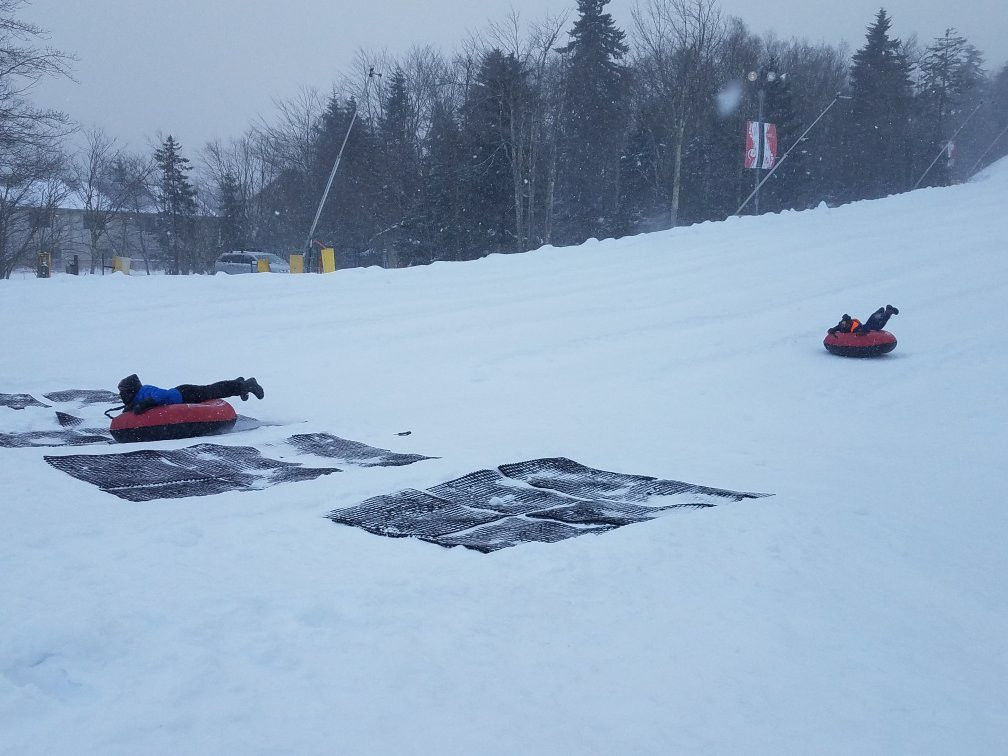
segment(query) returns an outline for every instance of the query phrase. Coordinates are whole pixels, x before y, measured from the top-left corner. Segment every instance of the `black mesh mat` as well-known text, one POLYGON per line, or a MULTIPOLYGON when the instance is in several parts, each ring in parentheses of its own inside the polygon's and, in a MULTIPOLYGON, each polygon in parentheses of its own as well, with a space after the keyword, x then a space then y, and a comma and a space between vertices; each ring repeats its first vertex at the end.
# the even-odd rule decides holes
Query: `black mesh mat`
POLYGON ((231 447, 212 444, 200 444, 177 450, 143 450, 118 454, 52 456, 43 457, 52 466, 124 499, 137 501, 210 495, 227 491, 254 490, 282 483, 308 480, 339 471, 335 468, 307 468, 295 463, 284 462, 263 457, 257 449, 250 447, 231 447))
POLYGON ((29 406, 38 407, 45 407, 49 406, 38 401, 32 396, 28 394, 6 394, 0 393, 0 406, 4 406, 16 410, 22 410, 29 406))
POLYGON ((122 404, 120 396, 112 391, 103 390, 72 389, 44 394, 45 398, 57 403, 67 403, 74 402, 82 404, 104 403, 107 404, 122 404))
POLYGON ((462 533, 448 534, 435 539, 431 538, 422 539, 446 547, 461 546, 486 553, 528 542, 538 542, 551 543, 590 533, 598 534, 616 526, 603 526, 580 528, 549 520, 530 520, 519 517, 508 518, 462 533))
POLYGON ((507 476, 527 483, 532 486, 550 489, 589 499, 603 499, 628 502, 643 502, 652 497, 685 495, 690 496, 695 506, 712 506, 720 499, 739 501, 745 498, 756 498, 764 494, 742 493, 647 476, 610 472, 585 466, 566 458, 559 457, 538 459, 500 466, 500 470, 507 476))
POLYGON ((420 536, 435 537, 467 529, 499 519, 502 515, 494 512, 473 509, 445 500, 426 492, 413 489, 406 489, 390 496, 379 496, 368 499, 356 506, 330 513, 329 518, 338 523, 359 527, 376 534, 393 537, 420 536))
MULTIPOLYGON (((31 430, 6 431, 0 428, 0 447, 10 448, 31 447, 76 446, 111 442, 111 436, 106 427, 81 427, 87 424, 93 424, 102 418, 85 419, 56 409, 55 416, 60 428, 48 429, 49 422, 40 422, 31 430)), ((44 394, 45 398, 57 403, 75 402, 79 404, 106 403, 118 403, 119 397, 111 391, 74 389, 44 394)), ((26 393, 0 394, 0 406, 20 410, 28 408, 47 408, 51 406, 43 403, 26 393)))
POLYGON ((507 477, 498 469, 477 471, 428 489, 434 495, 468 507, 491 510, 510 515, 525 514, 577 503, 578 499, 554 491, 531 487, 523 483, 507 477))
POLYGON ((363 443, 345 439, 325 433, 291 435, 286 441, 301 452, 329 458, 362 467, 383 466, 404 466, 418 461, 433 458, 424 455, 399 453, 367 445, 363 443))
POLYGON ((30 431, 18 433, 0 433, 0 447, 11 448, 36 447, 72 446, 111 442, 111 436, 105 431, 97 429, 77 430, 30 431))
POLYGON ((542 511, 529 513, 529 517, 534 518, 554 520, 571 524, 596 525, 611 525, 615 527, 651 520, 664 510, 673 507, 648 507, 612 502, 592 502, 586 501, 542 511))
POLYGON ((461 546, 487 553, 528 541, 552 542, 589 533, 600 533, 614 528, 649 520, 679 508, 707 508, 723 502, 762 497, 769 494, 739 492, 644 476, 610 472, 585 466, 565 458, 546 458, 499 466, 496 470, 480 470, 422 491, 413 489, 371 498, 351 508, 331 511, 327 517, 335 522, 359 527, 376 534, 398 537, 414 536, 446 547, 461 546))
POLYGON ((59 423, 62 427, 77 427, 83 424, 84 420, 82 419, 64 412, 56 411, 56 416, 59 423))

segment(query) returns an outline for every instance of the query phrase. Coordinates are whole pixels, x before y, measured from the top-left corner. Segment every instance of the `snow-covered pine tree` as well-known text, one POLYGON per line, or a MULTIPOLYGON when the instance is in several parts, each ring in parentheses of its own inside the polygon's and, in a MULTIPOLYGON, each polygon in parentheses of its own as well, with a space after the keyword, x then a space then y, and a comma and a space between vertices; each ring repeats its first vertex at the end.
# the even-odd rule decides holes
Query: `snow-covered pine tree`
POLYGON ((521 119, 520 103, 524 101, 522 92, 527 86, 527 71, 515 56, 494 48, 483 56, 476 76, 466 96, 463 112, 462 138, 467 150, 463 176, 465 191, 463 196, 465 220, 469 236, 468 242, 475 254, 521 251, 515 217, 512 152, 515 148, 514 134, 521 131, 516 119, 521 119))
POLYGON ((850 75, 852 100, 845 132, 845 153, 842 165, 845 180, 846 200, 876 198, 909 189, 912 184, 910 158, 911 149, 909 119, 911 100, 910 66, 900 40, 889 36, 891 20, 884 9, 879 11, 874 22, 867 30, 866 43, 854 56, 850 75))
POLYGON ((578 243, 587 238, 611 236, 619 195, 620 161, 628 119, 626 110, 629 70, 622 62, 628 51, 624 32, 616 27, 611 14, 602 11, 610 0, 578 0, 578 18, 571 31, 569 44, 558 51, 569 55, 566 79, 566 94, 561 123, 558 193, 554 238, 561 243, 578 243))
MULTIPOLYGON (((923 152, 920 156, 921 172, 925 169, 936 153, 944 147, 951 136, 974 109, 986 79, 982 67, 982 55, 951 27, 927 48, 920 65, 920 82, 917 102, 920 121, 917 138, 923 152)), ((947 160, 938 160, 925 177, 922 185, 947 185, 951 179, 951 168, 947 160)))
POLYGON ((218 209, 219 231, 219 244, 221 251, 244 249, 247 245, 247 213, 246 204, 242 196, 239 184, 233 173, 227 171, 221 178, 219 188, 219 205, 218 209))
POLYGON ((192 273, 196 267, 191 245, 192 225, 196 211, 196 192, 187 176, 192 168, 189 160, 182 155, 180 145, 170 133, 153 154, 160 173, 157 196, 159 229, 162 239, 162 246, 170 255, 168 269, 169 274, 192 273))
POLYGON ((417 244, 415 236, 419 183, 419 149, 417 143, 417 110, 411 97, 405 73, 397 65, 389 80, 382 115, 378 123, 377 135, 381 153, 377 164, 382 177, 382 189, 375 208, 377 230, 372 245, 383 250, 385 258, 399 265, 410 264, 417 244))

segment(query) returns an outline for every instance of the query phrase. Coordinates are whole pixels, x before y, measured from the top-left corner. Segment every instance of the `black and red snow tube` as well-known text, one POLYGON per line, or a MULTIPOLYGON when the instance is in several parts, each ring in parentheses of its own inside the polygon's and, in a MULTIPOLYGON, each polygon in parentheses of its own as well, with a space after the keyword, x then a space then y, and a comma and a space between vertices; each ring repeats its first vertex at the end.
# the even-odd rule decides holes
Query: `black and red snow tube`
POLYGON ((839 332, 833 334, 827 333, 823 343, 826 349, 833 354, 846 357, 873 357, 891 352, 897 345, 896 337, 890 332, 883 330, 860 333, 839 332))
POLYGON ((113 418, 110 425, 110 433, 116 441, 125 443, 154 441, 185 438, 224 432, 235 425, 237 418, 234 408, 225 400, 215 399, 200 403, 164 405, 154 407, 139 415, 126 411, 113 418))

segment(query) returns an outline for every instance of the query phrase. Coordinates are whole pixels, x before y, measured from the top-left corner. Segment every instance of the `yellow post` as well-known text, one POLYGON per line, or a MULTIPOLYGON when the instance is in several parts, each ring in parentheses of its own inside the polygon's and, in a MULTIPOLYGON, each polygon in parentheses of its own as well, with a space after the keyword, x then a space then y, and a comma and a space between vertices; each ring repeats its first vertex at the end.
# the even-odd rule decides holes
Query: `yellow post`
POLYGON ((264 258, 257 258, 257 272, 270 272, 269 260, 264 258))
POLYGON ((336 271, 334 248, 323 248, 321 251, 322 273, 329 273, 336 271))
POLYGON ((131 263, 131 258, 118 256, 113 256, 113 270, 129 275, 131 263))
POLYGON ((304 256, 301 254, 291 254, 289 260, 290 273, 304 273, 304 256))

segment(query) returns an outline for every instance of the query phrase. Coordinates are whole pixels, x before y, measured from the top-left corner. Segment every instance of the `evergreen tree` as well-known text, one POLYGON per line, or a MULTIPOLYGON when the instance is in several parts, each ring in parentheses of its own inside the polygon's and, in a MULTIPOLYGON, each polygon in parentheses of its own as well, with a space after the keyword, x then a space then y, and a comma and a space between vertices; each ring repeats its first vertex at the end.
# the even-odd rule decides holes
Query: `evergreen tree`
POLYGON ((966 43, 965 38, 954 33, 953 29, 947 29, 943 37, 938 37, 926 51, 921 67, 921 97, 927 102, 931 126, 935 135, 939 140, 947 136, 945 122, 956 98, 962 93, 963 87, 959 80, 959 70, 966 43))
POLYGON ((842 167, 845 156, 844 136, 850 119, 850 100, 834 101, 837 93, 842 91, 848 79, 846 56, 841 50, 827 46, 815 48, 804 48, 799 65, 792 69, 791 84, 799 89, 796 101, 802 109, 802 132, 812 124, 824 108, 831 106, 829 111, 815 126, 802 143, 795 148, 795 153, 801 154, 805 171, 803 180, 798 183, 804 187, 801 207, 813 207, 824 201, 830 204, 843 202, 847 195, 842 167))
POLYGON ((405 73, 398 66, 390 79, 388 93, 385 99, 383 115, 379 123, 378 136, 382 146, 381 160, 382 190, 377 210, 379 235, 376 241, 387 253, 401 264, 411 262, 417 250, 417 241, 415 237, 415 220, 418 188, 419 152, 416 140, 416 109, 410 99, 405 73))
POLYGON ((668 102, 664 98, 653 96, 643 100, 639 105, 630 127, 626 146, 622 154, 619 209, 614 230, 616 236, 654 231, 667 228, 670 163, 664 139, 667 124, 671 119, 668 102))
POLYGON ((189 160, 182 155, 179 143, 169 134, 160 147, 155 150, 155 160, 160 173, 157 199, 159 228, 162 239, 162 248, 167 249, 170 255, 168 272, 172 274, 192 273, 196 267, 192 245, 192 231, 196 208, 196 192, 187 176, 192 168, 189 160))
MULTIPOLYGON (((684 151, 691 159, 682 161, 681 198, 677 220, 679 224, 723 219, 735 211, 744 196, 752 190, 753 171, 743 169, 743 157, 745 142, 745 121, 748 115, 743 109, 730 116, 718 116, 715 108, 696 103, 693 129, 684 146, 684 151)), ((769 183, 761 189, 761 208, 764 208, 764 193, 769 183)), ((765 120, 772 120, 765 112, 765 120)))
POLYGON ((467 243, 473 254, 480 255, 492 252, 512 252, 518 247, 519 239, 514 219, 514 203, 512 151, 514 144, 510 135, 517 129, 513 104, 518 97, 513 90, 524 86, 525 70, 513 55, 505 55, 497 48, 485 54, 463 107, 463 142, 468 150, 463 180, 465 187, 464 202, 465 222, 468 233, 467 243))
POLYGON ((576 244, 591 236, 604 237, 612 234, 619 193, 620 158, 627 122, 626 105, 629 71, 621 62, 628 50, 624 32, 616 27, 610 14, 602 11, 610 0, 578 0, 579 17, 570 32, 571 42, 559 51, 569 55, 566 83, 566 104, 563 112, 560 151, 560 177, 559 216, 555 225, 557 241, 576 244))
POLYGON ((247 247, 247 216, 246 205, 242 196, 238 182, 233 173, 228 172, 222 177, 219 188, 219 205, 218 209, 219 227, 219 245, 222 251, 241 249, 247 247))
POLYGON ((447 106, 439 102, 433 107, 430 126, 424 141, 424 157, 422 170, 424 190, 424 209, 420 223, 419 236, 426 253, 431 260, 455 260, 462 259, 466 236, 463 226, 463 191, 460 170, 465 163, 465 148, 458 124, 447 106))
POLYGON ((879 197, 911 188, 909 118, 911 98, 910 65, 903 51, 901 41, 888 35, 891 20, 883 8, 878 12, 875 22, 868 28, 865 45, 854 56, 851 71, 851 115, 846 127, 845 141, 844 174, 848 200, 879 197))
MULTIPOLYGON (((918 107, 920 119, 918 139, 923 147, 921 171, 927 169, 937 152, 946 146, 953 133, 975 107, 974 100, 985 80, 980 53, 953 29, 947 29, 944 35, 936 39, 926 51, 921 66, 921 77, 918 107)), ((950 182, 952 167, 947 160, 938 160, 924 178, 924 185, 945 185, 950 182)))

